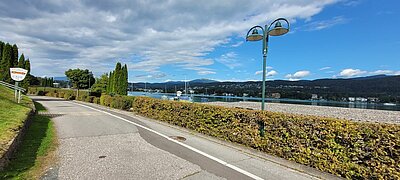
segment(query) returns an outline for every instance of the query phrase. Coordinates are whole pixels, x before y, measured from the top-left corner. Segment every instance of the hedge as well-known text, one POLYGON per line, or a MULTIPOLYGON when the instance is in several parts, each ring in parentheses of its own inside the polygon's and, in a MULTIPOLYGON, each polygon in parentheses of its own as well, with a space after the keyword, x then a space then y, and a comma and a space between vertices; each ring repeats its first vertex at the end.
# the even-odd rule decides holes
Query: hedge
MULTIPOLYGON (((28 90, 28 94, 43 96, 43 95, 47 96, 63 98, 67 100, 75 100, 76 98, 77 90, 68 89, 64 89, 47 87, 29 87, 28 90)), ((80 99, 78 100, 82 100, 82 97, 83 95, 86 99, 87 96, 89 96, 89 92, 87 91, 79 91, 80 99)))
POLYGON ((87 91, 81 91, 79 92, 80 96, 76 98, 76 90, 67 89, 36 87, 32 87, 28 88, 28 94, 42 95, 63 98, 67 100, 75 100, 99 104, 113 108, 125 110, 130 110, 132 106, 134 98, 135 97, 129 96, 118 96, 120 95, 113 96, 102 94, 101 97, 92 96, 91 97, 87 91))
POLYGON ((201 104, 166 101, 143 97, 136 97, 133 104, 133 111, 142 115, 194 130, 201 133, 229 141, 239 143, 265 152, 269 154, 277 156, 327 172, 350 179, 400 179, 400 125, 365 123, 329 118, 268 112, 220 107, 201 104), (259 137, 257 121, 265 121, 265 137, 259 137))
POLYGON ((125 110, 130 110, 134 101, 135 97, 129 96, 118 96, 102 95, 100 98, 100 105, 107 106, 113 108, 125 110))

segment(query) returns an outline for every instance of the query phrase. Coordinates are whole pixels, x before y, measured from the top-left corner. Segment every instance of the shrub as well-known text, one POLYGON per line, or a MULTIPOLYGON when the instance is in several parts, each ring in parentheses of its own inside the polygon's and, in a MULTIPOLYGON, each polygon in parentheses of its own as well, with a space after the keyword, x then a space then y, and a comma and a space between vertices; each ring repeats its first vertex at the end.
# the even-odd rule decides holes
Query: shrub
POLYGON ((85 102, 93 103, 93 101, 95 97, 96 96, 87 96, 85 100, 85 102))
POLYGON ((93 103, 98 104, 100 104, 100 98, 98 97, 94 97, 93 99, 93 103))
POLYGON ((40 90, 37 92, 38 97, 39 96, 44 96, 45 95, 44 91, 40 90))
POLYGON ((110 107, 124 110, 129 110, 132 106, 132 102, 133 104, 134 97, 126 96, 115 96, 110 98, 112 99, 110 107))
POLYGON ((38 91, 36 87, 28 87, 28 93, 27 91, 28 94, 37 95, 39 94, 37 94, 38 92, 38 91))
POLYGON ((101 105, 110 107, 112 101, 112 97, 109 95, 102 95, 100 98, 100 103, 101 105))
POLYGON ((64 96, 65 92, 59 92, 58 95, 59 98, 64 98, 64 96))
POLYGON ((64 99, 69 100, 75 100, 75 96, 73 91, 68 91, 64 93, 64 99))
POLYGON ((166 101, 143 97, 134 98, 133 110, 139 114, 191 129, 211 136, 245 145, 268 153, 277 156, 316 168, 320 170, 351 179, 400 179, 400 126, 396 125, 358 122, 337 119, 269 112, 229 108, 200 104, 166 101), (265 137, 259 137, 257 121, 265 121, 265 137))

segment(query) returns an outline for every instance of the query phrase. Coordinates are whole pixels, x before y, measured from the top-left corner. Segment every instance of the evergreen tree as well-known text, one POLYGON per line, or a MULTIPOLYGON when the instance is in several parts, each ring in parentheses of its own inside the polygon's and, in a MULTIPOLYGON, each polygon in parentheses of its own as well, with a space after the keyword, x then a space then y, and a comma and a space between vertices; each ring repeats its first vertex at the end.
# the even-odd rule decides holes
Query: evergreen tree
POLYGON ((122 83, 121 88, 121 95, 127 95, 128 83, 128 74, 127 65, 125 64, 122 69, 122 76, 121 83, 122 81, 121 85, 122 83))
POLYGON ((28 74, 30 74, 31 66, 30 65, 30 61, 28 58, 25 62, 24 69, 28 70, 28 74))
POLYGON ((4 42, 0 41, 0 62, 2 58, 2 55, 5 44, 4 42))
MULTIPOLYGON (((24 59, 24 63, 22 66, 21 61, 22 60, 21 57, 18 65, 18 67, 20 67, 26 69, 28 72, 24 80, 22 81, 21 86, 22 87, 26 89, 27 89, 29 85, 30 85, 34 78, 30 73, 30 63, 29 59, 25 60, 24 59)), ((22 57, 24 57, 23 53, 21 56, 22 57)))
POLYGON ((18 65, 18 59, 19 55, 18 52, 18 48, 16 44, 15 43, 12 47, 12 56, 11 67, 17 67, 18 65))
POLYGON ((13 52, 12 47, 11 45, 7 43, 4 47, 4 48, 1 61, 0 64, 0 80, 3 81, 10 83, 12 83, 11 77, 9 71, 9 70, 12 66, 12 62, 13 52))
POLYGON ((5 46, 4 42, 0 41, 0 81, 4 80, 3 79, 4 74, 3 76, 4 70, 3 63, 4 63, 2 59, 4 58, 2 58, 3 54, 3 51, 5 46))
POLYGON ((25 68, 25 61, 24 54, 22 54, 19 59, 18 66, 20 68, 26 69, 25 68))
POLYGON ((120 82, 122 69, 121 68, 121 63, 118 62, 116 65, 116 67, 114 73, 113 92, 117 94, 120 94, 121 82, 120 82))

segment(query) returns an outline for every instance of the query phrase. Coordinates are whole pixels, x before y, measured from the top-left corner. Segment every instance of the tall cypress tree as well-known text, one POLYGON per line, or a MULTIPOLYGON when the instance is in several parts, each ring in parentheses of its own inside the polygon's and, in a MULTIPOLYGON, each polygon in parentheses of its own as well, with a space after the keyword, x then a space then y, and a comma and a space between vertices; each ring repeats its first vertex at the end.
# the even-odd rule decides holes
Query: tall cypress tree
POLYGON ((127 65, 125 64, 122 69, 122 78, 121 83, 122 81, 122 86, 121 91, 122 89, 121 95, 127 95, 128 83, 128 74, 127 65))
POLYGON ((28 58, 25 62, 24 69, 25 69, 29 72, 27 73, 30 74, 31 68, 30 64, 30 60, 28 58))
POLYGON ((114 73, 114 79, 113 88, 114 86, 113 90, 116 94, 120 94, 120 86, 121 70, 121 63, 118 62, 116 65, 116 67, 114 73))
POLYGON ((18 59, 19 55, 18 52, 18 48, 16 44, 15 43, 12 47, 12 56, 11 67, 17 67, 18 65, 18 59))
POLYGON ((18 66, 20 68, 26 69, 25 68, 25 61, 24 54, 22 54, 19 59, 18 66))
POLYGON ((12 57, 13 52, 12 47, 11 45, 7 43, 4 47, 3 53, 2 55, 2 59, 0 63, 0 80, 3 81, 10 83, 13 81, 11 81, 11 77, 9 71, 9 70, 12 66, 12 57))

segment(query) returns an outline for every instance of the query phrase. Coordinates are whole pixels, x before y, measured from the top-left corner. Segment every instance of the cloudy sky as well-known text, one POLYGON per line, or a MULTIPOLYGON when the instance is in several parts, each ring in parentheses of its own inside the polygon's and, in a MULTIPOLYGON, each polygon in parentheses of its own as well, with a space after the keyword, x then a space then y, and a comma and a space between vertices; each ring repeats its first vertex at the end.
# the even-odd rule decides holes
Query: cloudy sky
POLYGON ((344 78, 380 74, 400 74, 400 26, 396 23, 400 17, 398 9, 400 2, 392 0, 382 2, 365 0, 255 0, 251 1, 237 0, 164 1, 126 0, 20 0, 16 1, 0 1, 0 40, 18 45, 20 49, 31 61, 33 74, 37 76, 64 76, 65 69, 74 68, 88 68, 98 76, 113 69, 115 63, 119 61, 128 65, 130 82, 146 81, 151 82, 159 82, 174 80, 205 78, 234 81, 261 80, 262 59, 261 42, 245 42, 245 36, 249 28, 255 25, 264 25, 279 17, 286 17, 291 23, 290 33, 283 36, 270 38, 268 57, 268 79, 287 79, 292 80, 326 78, 344 78))

